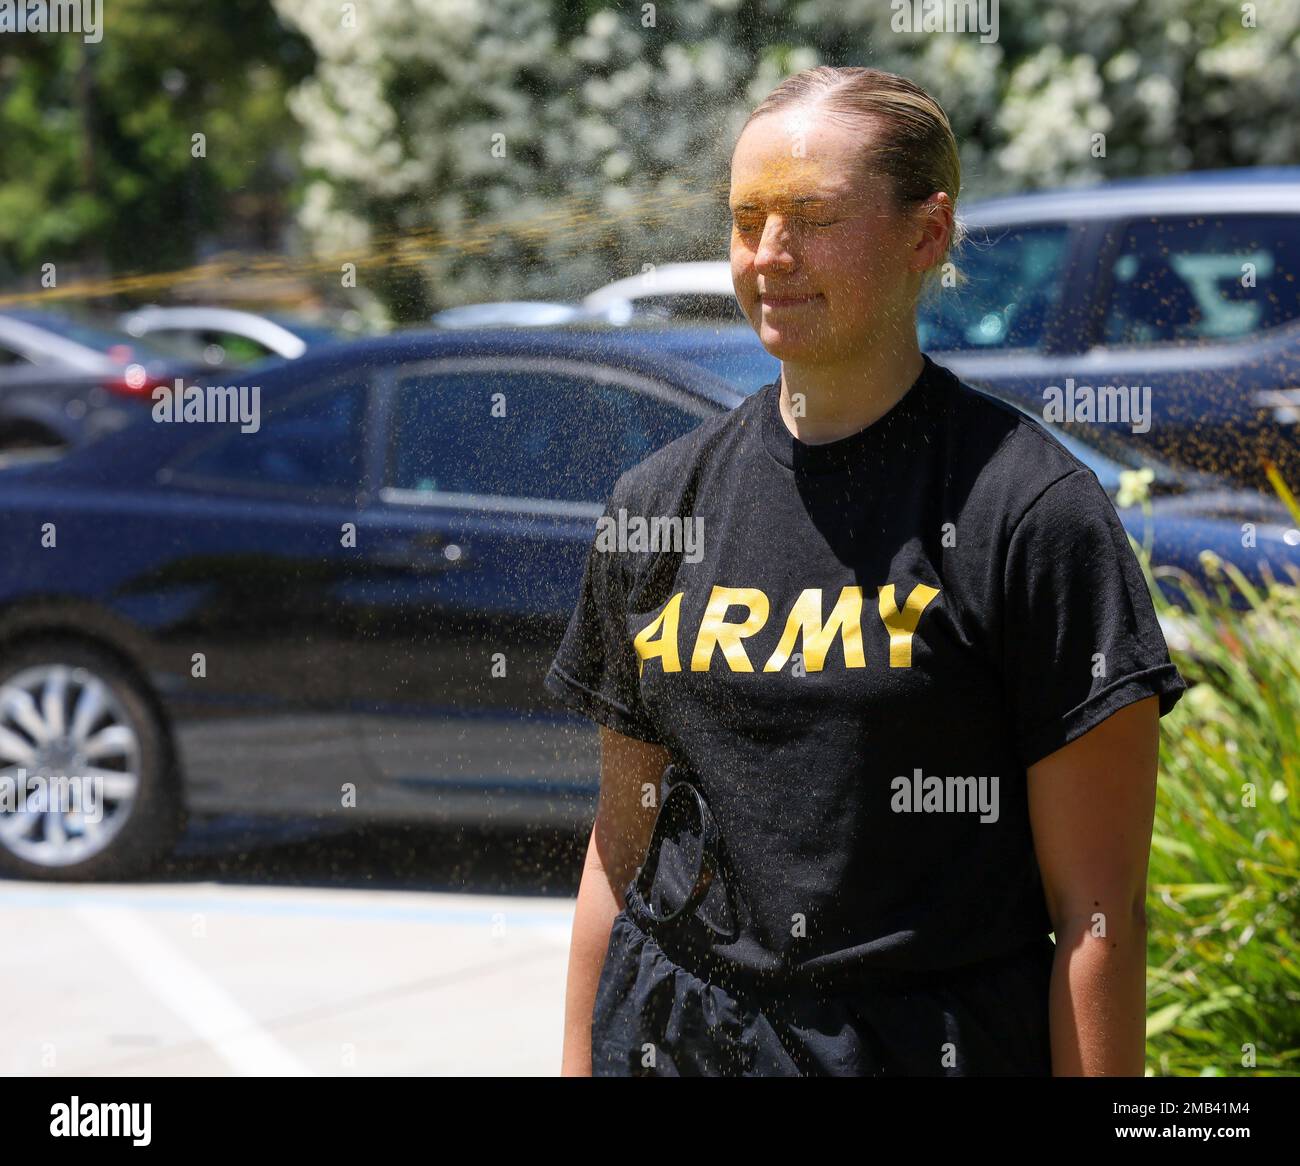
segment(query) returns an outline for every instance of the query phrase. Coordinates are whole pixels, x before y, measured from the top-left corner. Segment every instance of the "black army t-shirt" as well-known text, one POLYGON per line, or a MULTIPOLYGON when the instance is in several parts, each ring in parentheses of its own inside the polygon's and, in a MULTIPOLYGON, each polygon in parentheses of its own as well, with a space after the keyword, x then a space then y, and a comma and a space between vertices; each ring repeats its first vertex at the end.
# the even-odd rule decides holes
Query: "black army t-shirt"
POLYGON ((779 413, 779 380, 657 451, 618 478, 588 558, 579 601, 544 684, 560 700, 625 735, 661 744, 696 774, 718 825, 735 889, 745 898, 749 923, 711 956, 743 971, 839 973, 861 967, 940 969, 1001 955, 1051 931, 1028 815, 1026 769, 1133 701, 1156 693, 1164 716, 1187 687, 1170 660, 1146 585, 1119 518, 1094 473, 1035 422, 926 359, 922 375, 880 419, 848 437, 819 445, 797 440, 779 413))

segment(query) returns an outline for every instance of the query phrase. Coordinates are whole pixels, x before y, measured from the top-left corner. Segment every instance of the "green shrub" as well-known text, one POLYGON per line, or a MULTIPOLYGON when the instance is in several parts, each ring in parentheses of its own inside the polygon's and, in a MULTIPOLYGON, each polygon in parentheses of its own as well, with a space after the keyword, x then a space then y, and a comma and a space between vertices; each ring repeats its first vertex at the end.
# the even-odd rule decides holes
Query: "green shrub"
POLYGON ((1148 883, 1148 1075, 1263 1076, 1300 1075, 1300 848, 1296 828, 1300 774, 1300 574, 1285 584, 1266 571, 1264 588, 1254 588, 1235 565, 1203 553, 1212 586, 1205 589, 1183 574, 1152 565, 1145 547, 1134 543, 1158 611, 1177 632, 1168 637, 1171 655, 1190 687, 1180 702, 1162 721, 1158 799, 1148 883), (1155 577, 1168 577, 1191 602, 1191 612, 1176 612, 1154 586, 1155 577), (1249 611, 1233 611, 1229 603, 1234 592, 1249 600, 1249 611))

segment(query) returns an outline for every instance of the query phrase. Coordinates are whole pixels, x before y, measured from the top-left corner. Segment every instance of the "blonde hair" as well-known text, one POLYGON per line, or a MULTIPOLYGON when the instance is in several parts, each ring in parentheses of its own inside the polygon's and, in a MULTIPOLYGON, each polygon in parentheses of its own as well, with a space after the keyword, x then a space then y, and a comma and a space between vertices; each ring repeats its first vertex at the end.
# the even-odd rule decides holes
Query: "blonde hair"
POLYGON ((926 273, 922 285, 923 292, 932 285, 935 275, 967 234, 955 211, 962 177, 957 143, 944 110, 924 89, 902 76, 869 67, 823 65, 800 72, 784 80, 751 112, 741 131, 760 116, 810 105, 834 117, 842 117, 863 134, 865 167, 890 179, 896 207, 900 212, 940 191, 946 192, 954 211, 953 226, 944 253, 926 273), (879 130, 874 139, 868 141, 869 130, 879 130))

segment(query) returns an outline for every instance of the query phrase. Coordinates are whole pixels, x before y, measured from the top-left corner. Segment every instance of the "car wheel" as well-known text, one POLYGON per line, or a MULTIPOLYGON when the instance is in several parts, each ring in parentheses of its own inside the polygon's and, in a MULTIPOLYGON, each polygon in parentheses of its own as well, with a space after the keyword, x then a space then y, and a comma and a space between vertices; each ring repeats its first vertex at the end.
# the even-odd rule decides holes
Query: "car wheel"
POLYGON ((29 643, 0 654, 0 872, 21 878, 82 881, 127 878, 145 873, 172 850, 185 824, 185 811, 168 744, 149 698, 129 671, 110 656, 88 646, 58 641, 29 643))

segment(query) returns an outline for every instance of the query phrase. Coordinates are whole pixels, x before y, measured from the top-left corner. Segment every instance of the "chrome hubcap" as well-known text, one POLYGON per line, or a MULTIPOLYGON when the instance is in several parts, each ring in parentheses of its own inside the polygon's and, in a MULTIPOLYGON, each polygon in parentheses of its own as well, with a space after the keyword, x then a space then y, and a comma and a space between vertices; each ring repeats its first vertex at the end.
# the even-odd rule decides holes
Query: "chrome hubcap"
POLYGON ((26 669, 0 684, 0 845, 16 856, 37 865, 53 867, 78 863, 106 848, 130 815, 140 784, 141 758, 138 737, 121 705, 108 686, 88 669, 53 663, 26 669))

